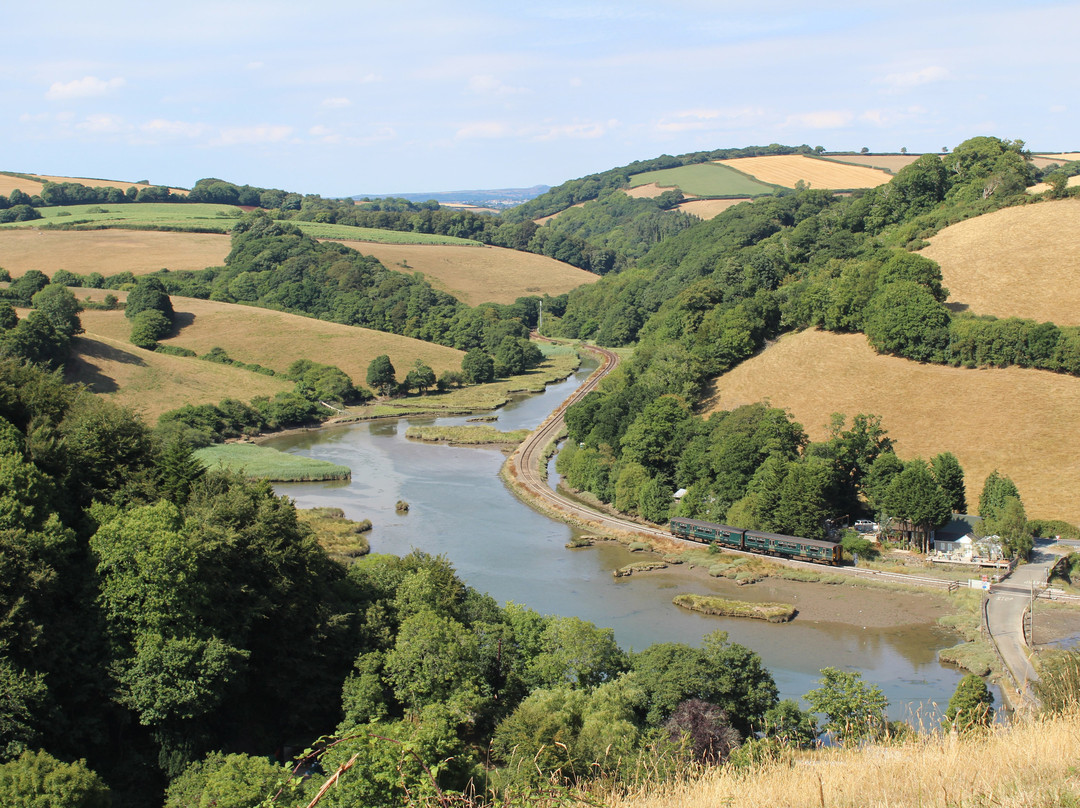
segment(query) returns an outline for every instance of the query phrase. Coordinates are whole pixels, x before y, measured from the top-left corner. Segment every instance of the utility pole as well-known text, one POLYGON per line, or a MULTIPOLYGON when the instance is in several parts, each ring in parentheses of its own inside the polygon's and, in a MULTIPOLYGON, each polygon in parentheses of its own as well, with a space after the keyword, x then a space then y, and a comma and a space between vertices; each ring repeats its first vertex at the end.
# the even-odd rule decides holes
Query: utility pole
POLYGON ((539 302, 539 311, 538 318, 537 331, 538 335, 541 334, 542 324, 542 298, 539 302))

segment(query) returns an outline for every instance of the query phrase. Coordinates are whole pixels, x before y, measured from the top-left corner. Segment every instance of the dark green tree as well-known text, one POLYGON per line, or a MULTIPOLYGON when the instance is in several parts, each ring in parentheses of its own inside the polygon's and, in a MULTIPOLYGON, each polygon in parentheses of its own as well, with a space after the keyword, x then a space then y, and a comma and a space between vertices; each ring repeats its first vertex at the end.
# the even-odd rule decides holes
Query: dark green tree
POLYGON ((948 496, 935 480, 928 464, 919 458, 904 464, 904 469, 892 479, 884 495, 883 507, 888 516, 910 523, 920 550, 926 552, 928 548, 930 532, 947 523, 951 515, 948 496))
POLYGON ((132 344, 143 349, 152 350, 157 348, 158 340, 168 336, 172 328, 172 323, 162 312, 156 309, 145 309, 133 318, 130 339, 132 344))
POLYGON ((82 306, 71 291, 64 286, 56 284, 50 284, 32 296, 32 304, 34 308, 45 316, 57 332, 67 339, 83 332, 79 315, 82 310, 82 306))
POLYGON ((17 759, 0 766, 0 804, 7 806, 25 806, 29 808, 111 808, 110 790, 99 776, 87 766, 84 759, 73 763, 64 763, 43 751, 25 752, 17 759))
POLYGON ((886 710, 888 702, 880 688, 863 682, 861 673, 842 671, 833 667, 822 668, 818 687, 803 696, 815 712, 825 715, 826 720, 822 728, 833 735, 842 744, 855 743, 865 739, 873 739, 881 736, 886 728, 886 710))
POLYGON ((1015 483, 1009 477, 1001 475, 996 468, 985 480, 979 499, 979 516, 985 519, 992 520, 998 516, 1004 507, 1006 500, 1010 497, 1021 499, 1015 483))
POLYGON ((949 311, 923 286, 908 279, 884 285, 874 294, 867 307, 864 330, 870 343, 878 352, 895 354, 919 361, 941 362, 944 358, 949 339, 949 311))
POLYGON ((390 395, 396 383, 395 370, 388 355, 383 354, 372 360, 367 369, 366 382, 368 386, 385 396, 390 395))
POLYGON ((935 479, 940 487, 945 491, 951 510, 955 513, 965 513, 967 509, 963 470, 957 458, 951 452, 944 452, 934 457, 931 462, 932 469, 935 479))
POLYGON ((462 360, 462 373, 467 384, 480 384, 492 381, 495 377, 495 368, 494 361, 486 352, 479 348, 473 348, 466 353, 462 360))
POLYGON ((129 319, 133 319, 141 312, 148 309, 160 311, 171 323, 174 318, 174 310, 168 293, 160 279, 151 275, 143 275, 136 280, 135 288, 129 291, 125 305, 124 314, 129 319))

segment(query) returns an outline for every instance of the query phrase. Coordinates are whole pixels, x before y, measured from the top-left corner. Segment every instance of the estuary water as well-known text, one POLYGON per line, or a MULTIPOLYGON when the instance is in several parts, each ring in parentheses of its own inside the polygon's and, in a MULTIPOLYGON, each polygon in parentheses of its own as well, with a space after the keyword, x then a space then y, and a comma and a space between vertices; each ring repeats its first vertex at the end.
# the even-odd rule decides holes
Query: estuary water
MULTIPOLYGON (((505 457, 499 450, 426 444, 404 438, 409 424, 455 425, 467 422, 467 416, 384 420, 290 434, 266 442, 274 448, 350 466, 353 479, 342 482, 277 484, 275 490, 294 499, 299 507, 340 507, 350 519, 371 519, 374 529, 368 534, 373 552, 404 554, 414 549, 447 556, 465 582, 502 602, 515 601, 544 614, 573 615, 613 629, 621 646, 640 650, 655 642, 678 641, 698 646, 705 635, 718 629, 757 652, 774 675, 783 698, 797 698, 816 686, 822 666, 861 671, 865 680, 881 687, 889 699, 891 717, 928 722, 946 705, 962 673, 937 661, 936 651, 960 642, 956 634, 931 624, 879 629, 797 619, 786 624, 703 616, 681 610, 670 602, 675 594, 688 591, 731 595, 732 583, 689 575, 679 567, 615 580, 612 571, 642 558, 611 542, 580 550, 567 550, 564 545, 575 535, 572 527, 535 512, 512 495, 497 475, 505 457), (399 499, 410 504, 407 514, 394 511, 399 499)), ((595 365, 586 364, 573 376, 541 393, 516 400, 497 412, 499 430, 534 428, 583 381, 595 365)))

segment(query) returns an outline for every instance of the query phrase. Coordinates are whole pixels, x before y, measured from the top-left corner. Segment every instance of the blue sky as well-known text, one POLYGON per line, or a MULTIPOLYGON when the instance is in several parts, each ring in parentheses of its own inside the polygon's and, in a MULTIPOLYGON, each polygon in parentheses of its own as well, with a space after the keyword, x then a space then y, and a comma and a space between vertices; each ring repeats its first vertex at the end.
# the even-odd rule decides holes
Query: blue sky
POLYGON ((1022 139, 1035 151, 1080 150, 1080 3, 929 2, 877 3, 666 0, 647 2, 413 2, 409 0, 298 2, 58 2, 5 4, 0 72, 0 170, 138 180, 189 187, 202 176, 325 195, 550 185, 636 160, 703 149, 771 143, 822 145, 828 150, 937 151, 980 133, 1022 139))

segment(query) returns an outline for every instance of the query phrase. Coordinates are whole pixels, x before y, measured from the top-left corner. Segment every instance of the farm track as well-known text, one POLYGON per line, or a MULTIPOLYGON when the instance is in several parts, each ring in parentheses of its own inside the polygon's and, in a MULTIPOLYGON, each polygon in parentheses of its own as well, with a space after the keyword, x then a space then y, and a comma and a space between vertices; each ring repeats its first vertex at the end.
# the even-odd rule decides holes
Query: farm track
MULTIPOLYGON (((597 388, 604 377, 618 365, 619 358, 613 351, 593 346, 586 347, 601 358, 601 365, 524 440, 504 464, 504 476, 513 491, 531 504, 539 506, 554 516, 598 531, 639 537, 644 540, 661 539, 667 542, 696 546, 700 544, 679 539, 666 531, 592 509, 550 488, 541 471, 545 448, 557 438, 565 425, 564 416, 566 409, 597 388)), ((859 578, 939 589, 955 588, 955 582, 936 578, 847 567, 825 567, 821 564, 768 556, 769 560, 785 566, 846 575, 859 578)), ((763 555, 725 548, 724 552, 754 558, 763 555)))

